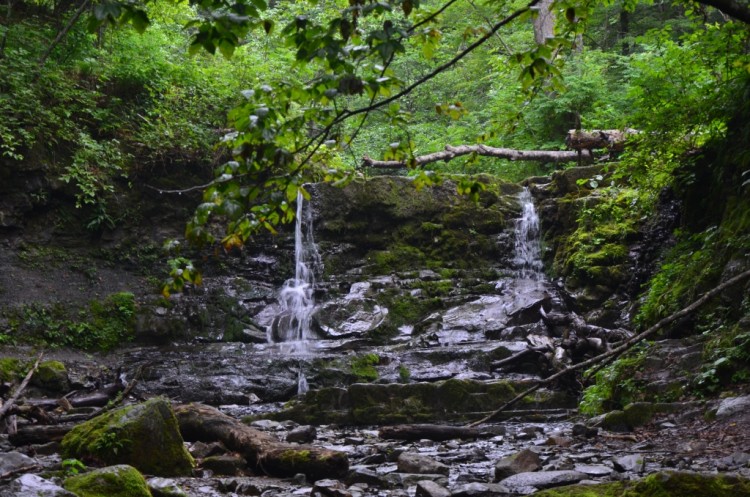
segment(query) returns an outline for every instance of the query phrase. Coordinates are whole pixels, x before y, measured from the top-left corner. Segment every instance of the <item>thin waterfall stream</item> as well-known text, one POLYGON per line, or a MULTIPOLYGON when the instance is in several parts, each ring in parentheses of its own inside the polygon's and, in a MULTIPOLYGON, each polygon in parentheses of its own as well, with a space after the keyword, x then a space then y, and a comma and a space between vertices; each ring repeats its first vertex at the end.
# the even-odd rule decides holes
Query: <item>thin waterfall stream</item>
POLYGON ((529 188, 524 188, 519 197, 519 202, 521 206, 521 216, 516 220, 515 227, 514 264, 518 270, 518 277, 537 281, 543 277, 542 269, 539 220, 529 188))
MULTIPOLYGON (((322 265, 321 258, 316 246, 313 233, 313 215, 310 201, 306 202, 301 190, 296 198, 297 205, 295 231, 295 277, 286 280, 279 293, 280 314, 269 331, 269 341, 279 343, 283 352, 304 356, 309 354, 311 346, 310 341, 317 338, 311 327, 312 316, 315 309, 314 291, 315 283, 315 273, 322 265)), ((298 393, 302 394, 308 391, 308 384, 300 362, 298 377, 298 393)))

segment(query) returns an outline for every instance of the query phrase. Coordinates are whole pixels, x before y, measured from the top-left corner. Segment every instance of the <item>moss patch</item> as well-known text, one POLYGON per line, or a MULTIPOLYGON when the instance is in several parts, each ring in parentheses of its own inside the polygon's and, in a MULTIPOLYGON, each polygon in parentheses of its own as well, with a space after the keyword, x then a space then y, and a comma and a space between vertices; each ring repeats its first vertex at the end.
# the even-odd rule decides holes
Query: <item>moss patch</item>
POLYGON ((31 381, 33 385, 54 392, 64 393, 68 391, 69 385, 69 381, 66 368, 64 364, 58 361, 46 361, 40 364, 31 381))
POLYGON ((65 480, 63 487, 80 497, 152 497, 147 485, 143 476, 133 466, 123 465, 117 465, 98 469, 85 474, 74 476, 65 480))
POLYGON ((575 485, 542 491, 533 495, 540 497, 684 497, 689 496, 712 497, 750 497, 750 480, 724 475, 705 475, 690 473, 666 472, 653 474, 637 482, 622 482, 593 485, 575 485))
POLYGON ((12 382, 21 378, 23 374, 21 361, 16 358, 0 358, 0 381, 5 382, 12 382))

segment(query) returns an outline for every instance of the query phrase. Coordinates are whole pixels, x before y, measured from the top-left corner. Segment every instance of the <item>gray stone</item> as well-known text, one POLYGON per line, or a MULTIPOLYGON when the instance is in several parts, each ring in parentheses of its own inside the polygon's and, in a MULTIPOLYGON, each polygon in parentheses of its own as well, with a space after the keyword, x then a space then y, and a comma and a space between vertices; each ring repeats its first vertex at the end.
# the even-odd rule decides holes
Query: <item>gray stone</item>
POLYGON ((502 485, 494 483, 488 483, 472 482, 455 488, 452 493, 452 497, 486 497, 499 495, 504 496, 509 493, 509 489, 502 485))
POLYGON ((442 486, 448 486, 448 476, 441 474, 425 474, 403 473, 390 473, 385 476, 387 482, 394 487, 402 487, 404 488, 415 485, 418 481, 427 480, 432 481, 442 486))
POLYGON ((5 497, 76 497, 74 493, 70 492, 50 481, 33 474, 26 474, 14 480, 6 489, 0 491, 0 496, 5 497))
POLYGON ((12 474, 21 471, 25 468, 30 468, 37 466, 38 462, 34 459, 19 452, 11 452, 0 455, 0 474, 5 474, 9 473, 12 474))
POLYGON ((506 478, 499 483, 512 491, 516 491, 521 488, 532 487, 537 489, 541 489, 576 483, 587 478, 587 475, 577 471, 567 470, 561 470, 557 471, 547 471, 520 473, 506 478))
POLYGON ((613 468, 603 465, 597 465, 577 464, 574 466, 574 470, 585 474, 589 476, 598 477, 602 477, 610 475, 613 471, 613 468))
POLYGON ((449 497, 451 494, 451 492, 445 488, 432 481, 426 480, 422 480, 417 482, 416 489, 416 497, 449 497))
POLYGON ((201 459, 211 456, 223 454, 227 452, 227 449, 219 442, 206 443, 198 441, 191 446, 189 450, 191 454, 194 458, 201 459))
POLYGON ((414 453, 404 452, 398 457, 398 471, 404 473, 433 474, 437 474, 448 475, 450 470, 449 466, 424 455, 414 453))
POLYGON ((352 497, 350 492, 346 488, 344 484, 337 480, 329 479, 315 481, 311 494, 314 497, 352 497))
POLYGON ((250 422, 250 426, 263 430, 270 431, 274 431, 278 430, 282 428, 281 423, 272 420, 266 419, 261 419, 250 422))
POLYGON ((740 397, 734 397, 723 399, 720 404, 716 413, 716 419, 726 419, 736 415, 745 413, 750 410, 750 396, 744 396, 740 397))
POLYGON ((154 497, 187 497, 187 493, 178 486, 175 480, 166 478, 156 477, 147 480, 147 484, 153 496, 154 497))
POLYGON ((362 298, 357 294, 351 294, 346 297, 330 301, 320 306, 314 318, 315 331, 324 337, 333 339, 360 336, 381 326, 386 320, 388 313, 388 309, 377 304, 375 300, 367 298, 362 298))
POLYGON ((645 469, 645 458, 639 454, 632 454, 613 458, 612 461, 616 470, 620 472, 625 472, 642 473, 645 469))
POLYGON ((345 481, 349 485, 360 484, 364 484, 382 487, 387 485, 385 478, 378 472, 363 466, 351 467, 345 481))
POLYGON ((494 481, 497 482, 516 474, 520 473, 531 472, 539 470, 542 462, 539 454, 529 449, 525 449, 517 453, 505 457, 498 461, 495 466, 495 472, 494 481))
POLYGON ((309 443, 315 440, 317 436, 317 431, 315 427, 310 425, 306 425, 304 426, 300 426, 290 431, 287 436, 286 439, 287 442, 305 443, 309 443))

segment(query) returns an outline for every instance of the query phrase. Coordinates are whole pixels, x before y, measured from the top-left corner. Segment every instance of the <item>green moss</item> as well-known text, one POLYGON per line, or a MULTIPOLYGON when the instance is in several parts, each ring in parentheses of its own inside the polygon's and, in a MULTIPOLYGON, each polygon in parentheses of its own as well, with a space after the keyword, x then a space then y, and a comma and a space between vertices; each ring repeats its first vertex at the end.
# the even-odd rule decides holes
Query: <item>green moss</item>
POLYGON ((546 490, 533 494, 537 497, 684 497, 689 496, 712 497, 750 497, 750 481, 728 475, 706 475, 694 473, 662 472, 650 475, 642 480, 634 482, 621 482, 592 485, 575 485, 546 490))
POLYGON ((99 469, 66 479, 63 485, 65 489, 74 493, 79 497, 152 497, 147 484, 143 476, 133 467, 126 465, 119 465, 99 469))
POLYGON ((55 392, 67 392, 69 386, 69 382, 65 365, 58 361, 45 361, 40 364, 32 379, 32 383, 36 386, 55 392))
POLYGON ((162 398, 155 398, 143 403, 116 409, 77 426, 66 435, 62 442, 62 453, 65 458, 73 458, 107 464, 130 464, 147 473, 164 476, 189 475, 192 471, 193 460, 185 448, 178 428, 177 421, 168 402, 162 398))
POLYGON ((16 358, 0 358, 0 382, 12 382, 20 379, 23 374, 21 361, 16 358))
POLYGON ((377 380, 378 376, 378 370, 374 367, 380 363, 380 357, 376 354, 371 353, 356 357, 351 362, 351 369, 357 381, 371 382, 377 380))
POLYGON ((134 294, 127 292, 119 292, 108 296, 102 300, 91 300, 87 307, 75 309, 59 304, 46 305, 29 304, 7 311, 8 320, 11 324, 10 335, 20 342, 56 347, 69 347, 87 350, 110 350, 121 343, 129 341, 134 337, 136 318, 136 306, 134 294))
POLYGON ((308 450, 302 450, 290 449, 283 452, 279 455, 280 460, 286 465, 293 466, 304 464, 308 463, 311 459, 311 452, 308 450))
POLYGON ((589 386, 584 390, 582 399, 579 408, 583 414, 594 415, 620 408, 641 398, 643 391, 642 387, 635 378, 637 377, 636 373, 642 366, 648 354, 648 345, 639 345, 628 355, 620 358, 596 373, 593 384, 589 386))

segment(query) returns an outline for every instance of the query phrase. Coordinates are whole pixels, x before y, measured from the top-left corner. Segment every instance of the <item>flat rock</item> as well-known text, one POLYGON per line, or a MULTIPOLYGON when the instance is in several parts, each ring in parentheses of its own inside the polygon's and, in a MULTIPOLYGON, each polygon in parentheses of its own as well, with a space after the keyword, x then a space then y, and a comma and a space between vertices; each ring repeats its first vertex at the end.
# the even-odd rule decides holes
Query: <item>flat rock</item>
POLYGON ((305 443, 309 443, 315 440, 317 436, 317 431, 315 427, 311 425, 306 425, 304 426, 300 426, 290 431, 287 436, 286 439, 287 442, 305 443))
POLYGON ((504 496, 509 493, 509 489, 501 484, 493 483, 472 482, 455 488, 452 493, 452 497, 475 497, 504 496))
POLYGON ((416 489, 416 497, 447 497, 451 496, 451 492, 442 486, 432 481, 428 480, 422 480, 417 482, 416 489))
POLYGON ((613 458, 612 461, 616 470, 622 472, 642 473, 645 468, 645 458, 639 454, 632 454, 613 458))
POLYGON ((748 412, 750 409, 750 396, 743 396, 741 397, 734 397, 723 399, 718 408, 716 414, 716 419, 726 419, 736 415, 748 412))
POLYGON ((159 477, 155 477, 147 480, 147 484, 153 496, 154 497, 187 497, 187 493, 179 487, 175 480, 159 477))
POLYGON ((516 474, 536 471, 540 469, 542 465, 540 455, 530 449, 523 449, 522 451, 505 457, 498 461, 495 465, 495 474, 494 481, 497 482, 516 474))
POLYGON ((500 481, 501 485, 506 487, 513 491, 520 488, 533 487, 537 489, 541 489, 576 483, 587 478, 586 474, 577 471, 567 470, 561 470, 557 471, 551 471, 531 472, 521 473, 511 476, 500 481))
POLYGON ((21 471, 25 468, 29 468, 30 469, 39 464, 36 460, 19 452, 9 452, 4 454, 0 458, 0 474, 12 474, 21 471))
POLYGON ((449 475, 450 467, 430 457, 416 453, 404 452, 398 456, 398 471, 404 473, 431 474, 436 474, 449 475))
POLYGON ((596 477, 602 477, 610 475, 614 470, 610 467, 603 465, 576 464, 574 467, 574 470, 585 474, 589 476, 596 477))
POLYGON ((25 474, 12 482, 6 489, 0 490, 0 496, 5 497, 76 497, 76 494, 70 492, 48 480, 32 474, 25 474))

